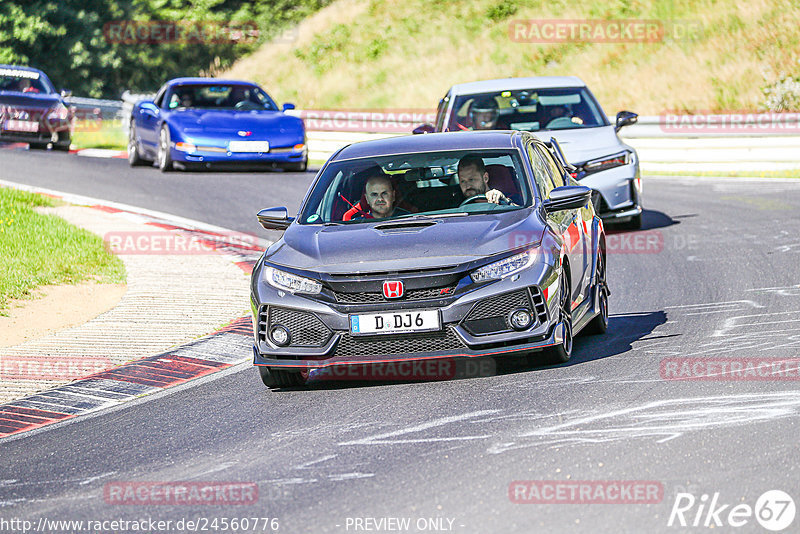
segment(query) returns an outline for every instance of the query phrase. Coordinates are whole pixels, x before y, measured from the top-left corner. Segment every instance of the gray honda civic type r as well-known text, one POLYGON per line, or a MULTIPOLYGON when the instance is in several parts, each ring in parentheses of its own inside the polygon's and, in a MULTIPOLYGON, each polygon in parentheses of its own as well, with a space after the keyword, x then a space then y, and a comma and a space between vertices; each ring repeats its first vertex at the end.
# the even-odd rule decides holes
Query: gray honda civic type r
POLYGON ((487 131, 409 136, 356 143, 341 149, 326 162, 306 195, 296 218, 288 216, 286 208, 267 208, 257 214, 266 229, 286 230, 280 240, 268 247, 253 270, 251 288, 255 343, 254 362, 268 387, 298 386, 319 371, 399 362, 486 357, 526 356, 531 364, 567 362, 572 352, 573 336, 580 332, 604 333, 608 320, 604 227, 590 200, 592 190, 573 181, 555 141, 546 144, 529 132, 487 131))

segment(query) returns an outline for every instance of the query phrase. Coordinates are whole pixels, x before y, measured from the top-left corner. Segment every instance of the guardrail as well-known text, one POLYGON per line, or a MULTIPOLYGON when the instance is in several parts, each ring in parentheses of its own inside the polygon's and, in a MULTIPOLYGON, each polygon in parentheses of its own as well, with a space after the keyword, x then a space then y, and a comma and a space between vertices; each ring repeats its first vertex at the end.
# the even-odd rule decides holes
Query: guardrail
MULTIPOLYGON (((640 116, 637 123, 622 129, 619 136, 638 151, 642 167, 646 171, 752 171, 800 169, 800 113, 742 113, 723 114, 665 114, 657 116, 640 116)), ((431 110, 410 109, 382 110, 296 110, 288 112, 305 120, 310 160, 325 160, 338 149, 355 142, 410 134, 417 125, 434 122, 435 112, 431 110)), ((131 110, 136 101, 155 96, 151 94, 134 94, 126 91, 119 106, 123 127, 127 130, 131 110)))

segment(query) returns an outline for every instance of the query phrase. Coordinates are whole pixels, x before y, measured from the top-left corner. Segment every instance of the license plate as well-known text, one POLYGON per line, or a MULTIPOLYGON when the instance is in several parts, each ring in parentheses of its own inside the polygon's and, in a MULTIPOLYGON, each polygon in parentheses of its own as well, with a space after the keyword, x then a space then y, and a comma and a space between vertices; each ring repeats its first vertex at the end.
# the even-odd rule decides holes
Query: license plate
POLYGON ((26 121, 15 119, 10 119, 5 122, 4 129, 8 131, 13 131, 26 132, 33 133, 38 132, 39 123, 34 121, 26 121))
POLYGON ((269 152, 269 142, 265 141, 229 141, 229 150, 232 152, 269 152))
POLYGON ((386 312, 373 314, 350 315, 350 330, 353 335, 386 334, 392 334, 441 330, 441 320, 438 310, 417 310, 411 311, 386 312))

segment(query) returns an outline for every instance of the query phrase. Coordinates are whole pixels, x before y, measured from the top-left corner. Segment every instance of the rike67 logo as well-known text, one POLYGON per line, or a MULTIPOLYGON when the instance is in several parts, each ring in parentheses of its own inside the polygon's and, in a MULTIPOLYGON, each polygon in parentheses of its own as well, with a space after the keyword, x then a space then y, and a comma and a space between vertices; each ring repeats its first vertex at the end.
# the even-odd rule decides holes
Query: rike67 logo
POLYGON ((677 493, 668 521, 667 526, 712 528, 719 527, 729 527, 738 528, 753 524, 753 519, 766 530, 774 532, 783 531, 793 524, 796 513, 795 503, 791 496, 780 490, 770 490, 765 492, 757 499, 754 507, 744 503, 735 504, 725 503, 720 499, 720 493, 716 492, 710 497, 705 493, 698 498, 691 493, 677 493))

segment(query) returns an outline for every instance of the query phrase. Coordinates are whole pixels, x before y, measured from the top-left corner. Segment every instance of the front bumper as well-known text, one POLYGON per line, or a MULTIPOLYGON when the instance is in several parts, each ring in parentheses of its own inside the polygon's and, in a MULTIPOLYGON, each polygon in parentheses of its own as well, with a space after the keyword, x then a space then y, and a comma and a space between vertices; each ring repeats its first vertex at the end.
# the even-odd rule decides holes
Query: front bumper
POLYGON ((540 263, 524 271, 520 276, 507 278, 477 287, 459 283, 451 296, 413 301, 364 304, 331 303, 278 291, 261 281, 260 270, 254 271, 252 302, 254 322, 254 365, 300 370, 318 369, 332 366, 467 357, 499 356, 540 350, 561 342, 563 327, 555 323, 559 270, 546 263, 540 263), (350 334, 349 314, 434 309, 440 312, 442 330, 434 332, 356 336, 350 334), (276 324, 289 327, 293 340, 303 337, 305 346, 278 347, 271 341, 268 332, 276 324), (529 309, 533 318, 530 326, 523 330, 513 330, 506 319, 510 311, 521 307, 529 309))
POLYGON ((271 148, 269 152, 229 152, 222 148, 213 151, 199 149, 192 152, 186 152, 175 148, 173 143, 171 155, 173 161, 191 164, 229 164, 233 165, 240 164, 272 164, 301 163, 307 159, 307 148, 305 147, 301 150, 295 150, 290 147, 284 148, 279 147, 271 148))
POLYGON ((642 213, 641 190, 641 180, 638 163, 621 166, 587 175, 579 180, 580 184, 592 188, 595 193, 592 198, 598 215, 604 220, 611 222, 625 222, 642 213))

